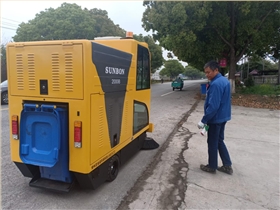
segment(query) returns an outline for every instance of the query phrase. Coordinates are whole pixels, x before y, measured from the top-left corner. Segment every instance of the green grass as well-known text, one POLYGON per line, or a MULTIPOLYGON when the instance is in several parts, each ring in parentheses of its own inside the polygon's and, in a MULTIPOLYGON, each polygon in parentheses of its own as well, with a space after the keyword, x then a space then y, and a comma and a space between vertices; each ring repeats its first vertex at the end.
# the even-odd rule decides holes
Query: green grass
POLYGON ((256 85, 251 87, 241 88, 240 88, 238 92, 242 94, 247 94, 264 95, 269 95, 267 96, 276 95, 280 95, 280 85, 275 85, 263 84, 261 85, 256 85))

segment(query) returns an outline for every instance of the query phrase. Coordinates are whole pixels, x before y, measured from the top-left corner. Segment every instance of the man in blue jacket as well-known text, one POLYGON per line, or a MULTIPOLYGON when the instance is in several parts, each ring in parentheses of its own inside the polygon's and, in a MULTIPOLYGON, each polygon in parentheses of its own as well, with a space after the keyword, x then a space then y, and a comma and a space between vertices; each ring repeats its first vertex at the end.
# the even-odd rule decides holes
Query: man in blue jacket
POLYGON ((207 124, 209 126, 208 133, 207 141, 208 147, 208 165, 201 165, 200 169, 206 172, 216 173, 216 169, 222 172, 229 174, 233 173, 232 166, 231 168, 232 163, 226 146, 224 142, 224 133, 226 122, 231 119, 231 95, 230 84, 227 78, 223 77, 219 72, 220 68, 219 64, 215 61, 211 61, 206 63, 204 67, 204 71, 206 76, 210 82, 209 86, 207 88, 206 97, 204 107, 204 116, 198 124, 198 128, 201 129, 207 124), (224 166, 218 167, 218 151, 224 166))

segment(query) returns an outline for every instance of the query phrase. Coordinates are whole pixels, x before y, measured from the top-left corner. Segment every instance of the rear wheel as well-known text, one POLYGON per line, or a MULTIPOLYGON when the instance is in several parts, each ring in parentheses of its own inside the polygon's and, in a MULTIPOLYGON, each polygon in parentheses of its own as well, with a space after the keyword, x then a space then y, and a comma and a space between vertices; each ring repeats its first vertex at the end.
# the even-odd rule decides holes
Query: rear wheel
POLYGON ((2 92, 1 95, 1 104, 8 104, 8 92, 6 91, 4 92, 2 92))
POLYGON ((173 92, 175 90, 174 86, 173 88, 173 92))
POLYGON ((111 157, 110 162, 109 160, 108 171, 107 180, 105 181, 111 182, 117 177, 119 170, 120 163, 119 161, 119 157, 117 155, 113 155, 115 156, 111 157))

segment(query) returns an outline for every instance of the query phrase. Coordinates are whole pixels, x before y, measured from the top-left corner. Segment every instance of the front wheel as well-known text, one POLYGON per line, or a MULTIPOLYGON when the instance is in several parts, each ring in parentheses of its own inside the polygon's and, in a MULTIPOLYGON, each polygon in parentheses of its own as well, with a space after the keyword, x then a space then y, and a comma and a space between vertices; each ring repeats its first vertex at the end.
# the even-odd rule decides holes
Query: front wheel
POLYGON ((173 88, 173 92, 175 90, 174 86, 173 88))
POLYGON ((107 180, 105 181, 112 182, 117 177, 119 170, 120 165, 119 158, 117 155, 112 156, 109 162, 108 169, 107 180))

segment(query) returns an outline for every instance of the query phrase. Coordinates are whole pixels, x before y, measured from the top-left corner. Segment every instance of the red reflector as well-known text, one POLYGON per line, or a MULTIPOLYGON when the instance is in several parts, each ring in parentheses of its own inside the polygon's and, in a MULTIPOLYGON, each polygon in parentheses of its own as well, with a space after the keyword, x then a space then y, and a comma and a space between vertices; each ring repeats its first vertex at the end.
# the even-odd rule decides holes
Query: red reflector
POLYGON ((18 134, 18 125, 17 121, 12 121, 12 134, 18 134))
POLYGON ((73 128, 75 129, 74 132, 74 141, 77 142, 81 142, 81 128, 77 127, 73 128))
POLYGON ((14 115, 12 117, 12 133, 13 139, 18 139, 18 116, 14 115))
POLYGON ((75 121, 74 124, 74 146, 77 148, 81 148, 82 138, 82 122, 80 121, 75 121))

